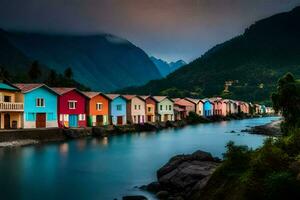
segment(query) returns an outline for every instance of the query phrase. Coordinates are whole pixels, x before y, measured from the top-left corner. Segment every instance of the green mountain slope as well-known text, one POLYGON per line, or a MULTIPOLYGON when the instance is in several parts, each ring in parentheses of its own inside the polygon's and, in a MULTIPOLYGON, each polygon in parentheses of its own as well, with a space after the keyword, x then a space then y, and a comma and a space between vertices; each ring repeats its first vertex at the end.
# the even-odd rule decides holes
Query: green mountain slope
MULTIPOLYGON (((107 91, 115 90, 121 88, 134 85, 140 85, 144 84, 150 80, 161 78, 160 73, 145 52, 128 41, 109 34, 103 34, 86 36, 60 35, 7 32, 2 31, 0 34, 0 39, 8 41, 13 46, 24 55, 31 60, 36 60, 61 74, 67 67, 72 67, 74 74, 74 78, 78 81, 96 90, 107 91)), ((0 60, 0 64, 6 65, 9 70, 15 71, 14 66, 6 63, 6 59, 0 60)), ((5 47, 0 46, 0 51, 6 51, 5 47)))
POLYGON ((278 78, 289 71, 298 76, 300 75, 300 28, 299 24, 300 18, 300 6, 289 12, 278 14, 268 18, 258 21, 245 30, 244 34, 216 46, 196 60, 172 73, 165 78, 157 81, 151 81, 143 87, 129 88, 120 91, 126 93, 135 93, 168 94, 172 96, 182 96, 186 95, 193 96, 207 96, 218 95, 252 101, 264 101, 269 99, 270 93, 274 88, 278 78), (229 92, 224 92, 224 84, 228 85, 229 92))

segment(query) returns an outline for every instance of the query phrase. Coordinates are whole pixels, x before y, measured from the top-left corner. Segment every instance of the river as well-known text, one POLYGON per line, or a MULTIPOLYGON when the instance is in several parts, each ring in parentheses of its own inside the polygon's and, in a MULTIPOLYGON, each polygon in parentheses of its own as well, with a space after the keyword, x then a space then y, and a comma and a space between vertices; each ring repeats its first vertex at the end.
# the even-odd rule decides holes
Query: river
POLYGON ((103 138, 88 138, 70 141, 62 143, 52 143, 48 144, 7 149, 0 149, 0 189, 1 187, 0 199, 42 200, 65 199, 107 200, 120 199, 123 195, 134 194, 142 194, 152 199, 151 195, 138 190, 134 186, 140 186, 151 182, 155 180, 156 170, 176 154, 191 153, 199 149, 210 152, 215 156, 221 157, 225 150, 225 146, 228 141, 233 141, 237 144, 248 145, 249 147, 256 148, 262 145, 265 136, 257 135, 253 135, 240 131, 251 126, 261 125, 279 118, 273 117, 267 117, 265 118, 258 118, 196 125, 178 129, 170 129, 157 132, 139 133, 128 134, 103 138))

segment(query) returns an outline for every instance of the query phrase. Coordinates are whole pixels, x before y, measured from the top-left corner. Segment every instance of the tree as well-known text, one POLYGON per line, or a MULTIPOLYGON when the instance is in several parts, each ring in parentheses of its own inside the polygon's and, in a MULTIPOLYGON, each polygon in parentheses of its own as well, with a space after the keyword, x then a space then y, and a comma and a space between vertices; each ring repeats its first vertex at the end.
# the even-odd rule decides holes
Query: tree
POLYGON ((55 70, 50 70, 49 75, 48 73, 47 84, 49 84, 51 86, 56 86, 58 80, 58 76, 55 70))
POLYGON ((10 80, 11 77, 9 73, 5 68, 1 66, 0 69, 0 79, 5 79, 10 80))
POLYGON ((34 61, 31 66, 28 72, 28 77, 29 75, 30 80, 35 81, 40 77, 42 73, 38 61, 34 61))
POLYGON ((71 68, 69 66, 64 72, 64 76, 69 79, 72 79, 73 77, 73 72, 71 68))
POLYGON ((300 100, 300 85, 299 81, 296 81, 294 77, 291 73, 288 73, 278 81, 278 84, 277 91, 272 94, 272 100, 275 111, 280 112, 281 112, 285 120, 284 128, 283 131, 286 131, 291 128, 299 128, 300 126, 300 108, 299 104, 300 100))

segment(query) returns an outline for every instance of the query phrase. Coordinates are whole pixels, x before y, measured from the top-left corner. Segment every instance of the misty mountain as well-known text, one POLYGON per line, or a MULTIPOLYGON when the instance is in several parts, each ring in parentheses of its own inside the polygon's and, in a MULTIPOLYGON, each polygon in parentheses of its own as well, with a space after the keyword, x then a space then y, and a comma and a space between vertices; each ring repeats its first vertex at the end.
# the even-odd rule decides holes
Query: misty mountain
POLYGON ((159 59, 153 56, 149 57, 156 66, 163 77, 167 76, 167 75, 181 67, 187 64, 185 61, 181 60, 180 60, 173 62, 168 62, 161 59, 159 59))
POLYGON ((110 91, 129 86, 141 85, 151 80, 161 78, 160 73, 144 51, 126 40, 109 34, 87 35, 89 36, 77 35, 45 34, 0 31, 0 64, 12 73, 20 73, 28 70, 28 63, 34 60, 38 60, 41 64, 55 70, 61 74, 68 66, 73 69, 75 79, 83 84, 88 86, 93 89, 104 91, 110 91), (20 68, 23 70, 18 70, 20 68))
POLYGON ((274 91, 278 78, 288 72, 292 72, 298 79, 300 76, 300 29, 299 23, 300 19, 300 6, 289 12, 281 13, 259 21, 247 28, 243 34, 221 44, 217 45, 196 60, 180 68, 163 79, 150 82, 144 86, 124 89, 120 92, 143 94, 163 94, 173 96, 192 96, 199 97, 220 95, 226 98, 232 98, 250 101, 266 101, 270 99, 270 93, 274 91))

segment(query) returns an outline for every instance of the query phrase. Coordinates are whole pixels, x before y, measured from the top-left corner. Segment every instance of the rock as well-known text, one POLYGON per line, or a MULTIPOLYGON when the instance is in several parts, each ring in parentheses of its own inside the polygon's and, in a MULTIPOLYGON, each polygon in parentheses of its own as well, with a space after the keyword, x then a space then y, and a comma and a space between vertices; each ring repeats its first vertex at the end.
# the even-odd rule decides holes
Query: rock
POLYGON ((156 182, 153 182, 149 184, 146 188, 147 191, 154 192, 154 193, 158 192, 161 188, 160 183, 156 182))
POLYGON ((237 132, 233 130, 229 133, 235 133, 237 132))
POLYGON ((131 196, 123 196, 123 198, 121 199, 126 200, 147 200, 147 198, 141 195, 135 195, 131 196))
MULTIPOLYGON (((157 171, 157 175, 158 183, 155 182, 148 185, 149 190, 155 192, 161 190, 166 191, 170 194, 168 199, 173 199, 180 196, 186 198, 193 190, 202 188, 205 186, 212 174, 220 163, 220 159, 216 158, 213 158, 211 154, 203 151, 197 151, 189 155, 179 155, 175 156, 168 161, 169 162, 157 171)), ((166 199, 165 197, 162 198, 166 199)))
POLYGON ((157 198, 162 199, 167 199, 169 196, 169 192, 167 191, 160 191, 156 194, 157 198))

